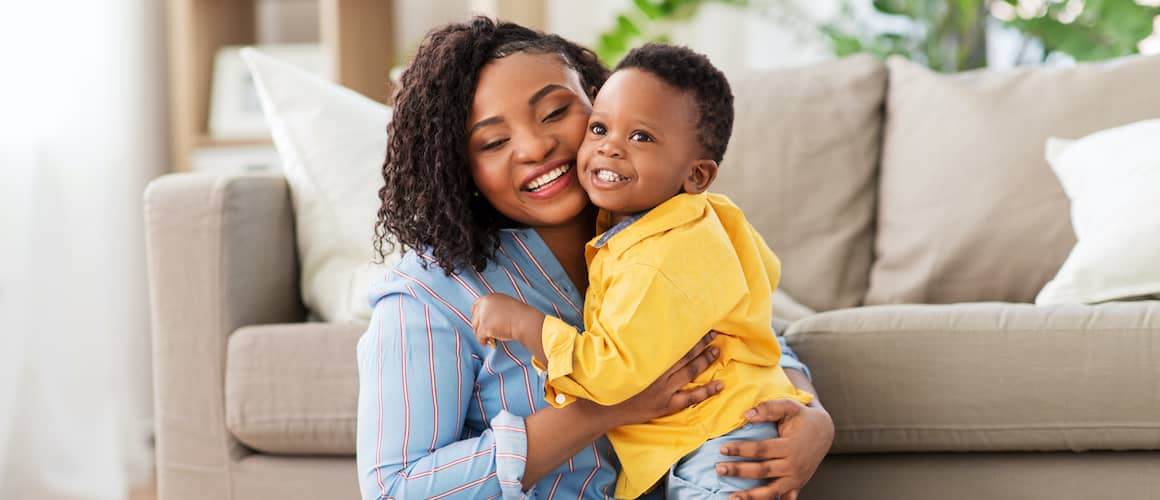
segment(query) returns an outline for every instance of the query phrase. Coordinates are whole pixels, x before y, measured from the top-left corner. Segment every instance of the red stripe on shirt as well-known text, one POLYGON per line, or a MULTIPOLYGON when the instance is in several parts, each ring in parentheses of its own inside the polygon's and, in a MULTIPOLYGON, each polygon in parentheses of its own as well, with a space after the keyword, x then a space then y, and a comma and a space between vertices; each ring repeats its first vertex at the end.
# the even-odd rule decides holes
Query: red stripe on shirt
POLYGON ((574 303, 570 299, 549 276, 530 250, 517 235, 515 239, 517 243, 533 263, 540 273, 544 276, 559 295, 578 313, 580 312, 580 308, 574 303))
POLYGON ((422 288, 438 301, 443 304, 470 327, 471 323, 469 319, 457 309, 430 288, 425 284, 413 277, 395 268, 393 272, 402 277, 416 284, 422 288))
POLYGON ((427 500, 435 500, 442 499, 469 488, 476 486, 496 477, 496 473, 493 472, 477 480, 465 484, 447 491, 439 495, 431 497, 427 500))

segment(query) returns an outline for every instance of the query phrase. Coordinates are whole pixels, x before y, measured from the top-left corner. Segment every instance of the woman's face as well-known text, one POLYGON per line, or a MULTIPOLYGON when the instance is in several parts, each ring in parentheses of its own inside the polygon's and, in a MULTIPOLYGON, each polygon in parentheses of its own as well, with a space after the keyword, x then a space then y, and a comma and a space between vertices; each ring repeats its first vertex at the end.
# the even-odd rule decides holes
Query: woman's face
POLYGON ((580 216, 589 205, 588 198, 577 181, 576 168, 577 152, 585 134, 592 103, 583 90, 578 73, 566 65, 558 54, 516 53, 487 63, 480 73, 468 121, 468 154, 473 178, 481 194, 500 212, 514 221, 533 227, 550 227, 564 224, 580 216))

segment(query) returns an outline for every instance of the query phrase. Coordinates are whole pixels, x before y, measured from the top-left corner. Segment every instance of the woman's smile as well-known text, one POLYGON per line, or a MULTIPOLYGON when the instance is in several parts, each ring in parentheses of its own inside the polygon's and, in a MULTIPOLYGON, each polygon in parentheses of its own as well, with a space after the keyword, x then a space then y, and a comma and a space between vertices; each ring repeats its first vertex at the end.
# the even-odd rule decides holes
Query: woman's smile
POLYGON ((550 197, 565 187, 576 177, 574 173, 575 161, 562 160, 552 162, 529 173, 521 184, 520 190, 526 193, 533 198, 542 199, 550 197))

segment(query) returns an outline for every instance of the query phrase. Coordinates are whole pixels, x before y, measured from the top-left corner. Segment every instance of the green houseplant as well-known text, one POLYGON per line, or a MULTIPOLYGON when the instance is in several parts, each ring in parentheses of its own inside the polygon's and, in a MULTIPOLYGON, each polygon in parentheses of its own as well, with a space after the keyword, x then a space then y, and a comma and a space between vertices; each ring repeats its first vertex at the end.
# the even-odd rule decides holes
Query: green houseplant
POLYGON ((1037 39, 1043 44, 1043 59, 1058 51, 1081 61, 1100 60, 1137 53, 1140 41, 1152 34, 1154 20, 1160 13, 1160 6, 1134 0, 875 0, 871 3, 877 12, 910 20, 916 29, 905 32, 871 32, 853 21, 849 0, 844 0, 842 14, 837 21, 820 27, 830 40, 836 54, 843 55, 859 52, 868 52, 880 55, 900 55, 923 63, 935 70, 950 72, 981 67, 987 65, 985 29, 991 20, 1016 29, 1031 39, 1037 39))
MULTIPOLYGON (((828 40, 834 53, 840 56, 864 52, 881 56, 900 55, 946 73, 987 66, 986 30, 989 22, 1015 28, 1029 39, 1037 39, 1042 43, 1044 58, 1056 52, 1065 53, 1080 61, 1099 60, 1136 53, 1140 42, 1152 33, 1154 20, 1160 13, 1160 2, 1137 0, 872 0, 872 6, 878 13, 904 20, 906 28, 889 31, 876 30, 859 17, 850 0, 841 0, 838 17, 816 27, 828 40)), ((630 47, 649 41, 667 42, 671 24, 690 20, 703 5, 713 2, 745 7, 765 16, 790 10, 789 4, 775 0, 634 0, 632 8, 618 14, 612 27, 600 36, 595 49, 602 59, 613 65, 630 47)), ((794 12, 780 19, 782 24, 804 22, 794 12)))

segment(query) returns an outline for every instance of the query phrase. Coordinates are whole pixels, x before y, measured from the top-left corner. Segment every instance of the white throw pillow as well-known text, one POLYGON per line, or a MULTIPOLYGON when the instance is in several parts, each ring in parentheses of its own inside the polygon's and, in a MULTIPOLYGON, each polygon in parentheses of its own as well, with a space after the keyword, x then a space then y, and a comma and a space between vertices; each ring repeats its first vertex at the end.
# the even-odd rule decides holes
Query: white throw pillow
POLYGON ((1074 141, 1049 139, 1046 150, 1047 159, 1071 201, 1071 216, 1077 244, 1055 277, 1041 290, 1036 299, 1036 304, 1092 303, 1160 294, 1160 119, 1139 122, 1098 132, 1074 141))
POLYGON ((301 264, 301 292, 304 303, 316 319, 334 322, 366 321, 371 316, 366 294, 372 281, 397 260, 397 255, 390 256, 384 266, 373 265, 373 230, 379 203, 377 191, 382 184, 381 170, 387 139, 386 128, 392 114, 389 107, 248 47, 241 54, 251 71, 289 187, 295 213, 298 251, 301 264))

